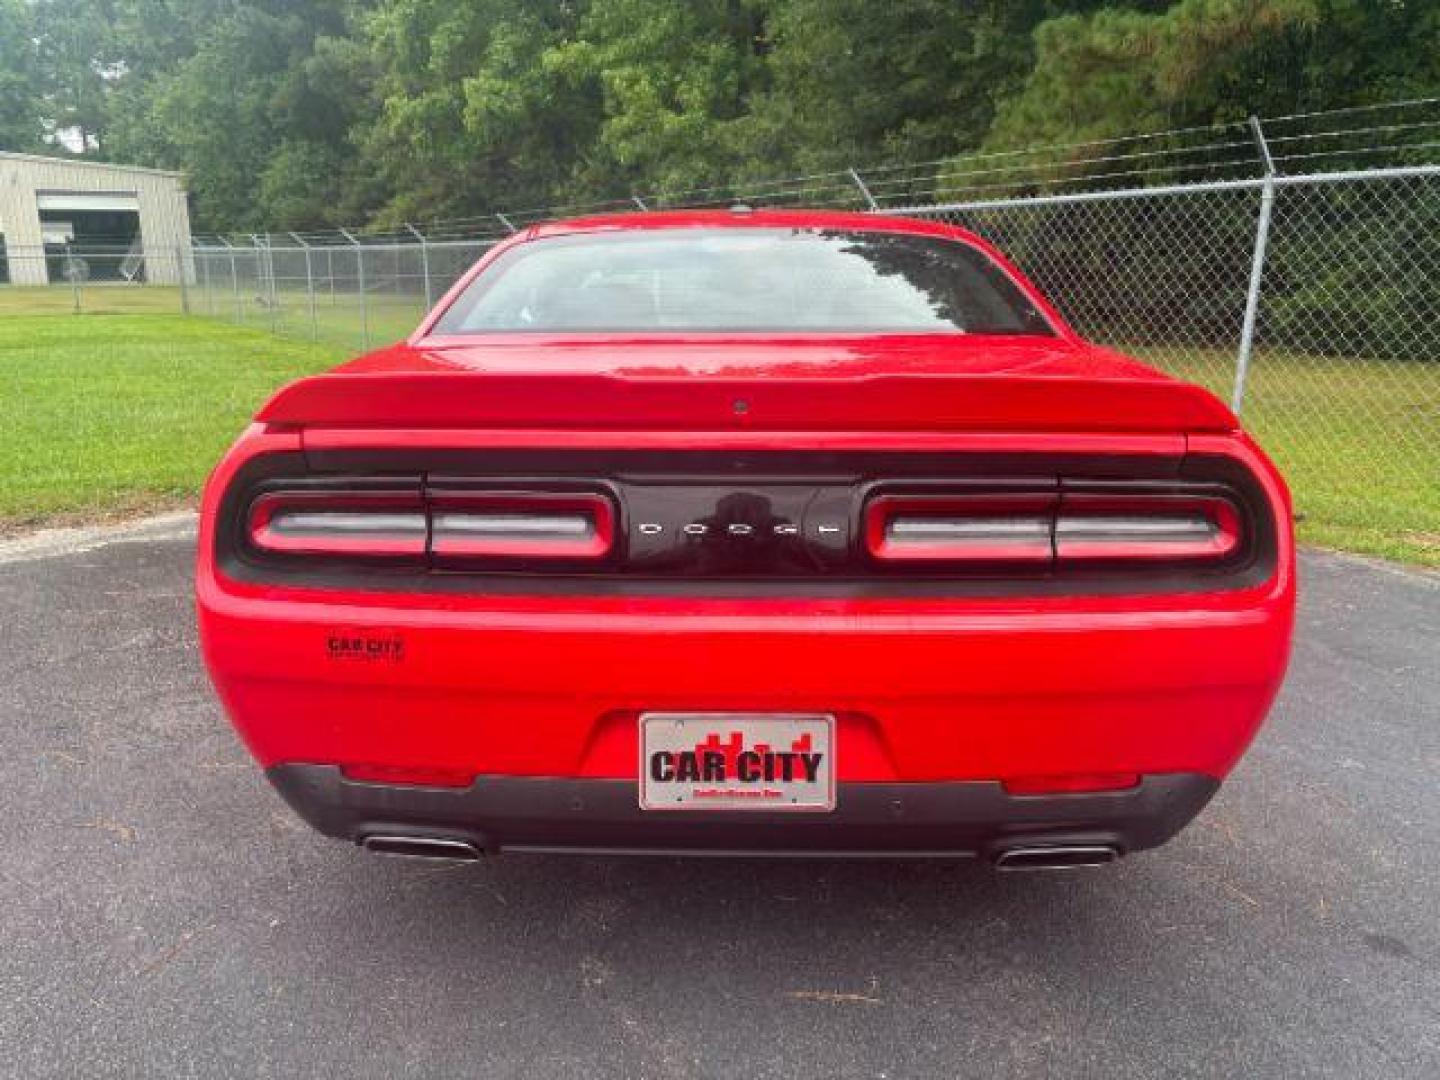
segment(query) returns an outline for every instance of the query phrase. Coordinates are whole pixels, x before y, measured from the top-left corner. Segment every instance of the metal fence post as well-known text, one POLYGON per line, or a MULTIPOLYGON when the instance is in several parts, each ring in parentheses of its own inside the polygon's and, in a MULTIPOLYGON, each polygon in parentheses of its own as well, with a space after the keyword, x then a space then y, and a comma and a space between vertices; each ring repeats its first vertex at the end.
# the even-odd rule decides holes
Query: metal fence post
POLYGON ((863 181, 858 172, 855 168, 851 167, 848 170, 850 176, 859 190, 867 204, 867 209, 873 212, 878 209, 878 204, 870 191, 863 181))
POLYGON ((1242 409, 1253 349, 1275 192, 1275 165, 1258 118, 1251 116, 1249 122, 1265 171, 1248 289, 1237 358, 1232 400, 1232 409, 1238 417, 1242 409))
MULTIPOLYGON (((214 296, 211 281, 211 266, 208 255, 198 255, 198 265, 203 266, 204 293, 209 314, 213 316, 215 312, 214 296)), ((198 253, 201 249, 195 247, 192 251, 192 258, 196 258, 198 253)))
POLYGON ((420 248, 423 280, 427 312, 433 305, 432 288, 428 252, 428 246, 426 237, 410 223, 406 222, 404 227, 419 240, 420 248))
POLYGON ((74 260, 72 247, 68 242, 65 247, 65 255, 64 264, 66 276, 71 279, 73 300, 73 314, 79 314, 83 311, 81 282, 79 272, 74 260))
POLYGON ((263 242, 257 234, 251 234, 252 245, 255 251, 257 283, 261 287, 268 311, 270 329, 272 333, 277 331, 278 298, 275 287, 273 268, 268 239, 263 242))
POLYGON ((175 252, 180 289, 181 308, 182 314, 190 315, 190 307, 186 268, 185 249, 177 244, 175 252))
POLYGON ((311 252, 309 244, 293 231, 288 234, 303 248, 305 265, 307 301, 312 333, 312 340, 318 340, 318 325, 316 311, 311 252))
POLYGON ((244 320, 238 281, 238 267, 236 251, 234 246, 228 239, 221 237, 221 241, 229 251, 232 282, 233 299, 237 324, 243 324, 244 320))
POLYGON ((361 321, 362 349, 369 350, 369 330, 363 247, 357 239, 345 229, 340 229, 341 234, 354 246, 357 262, 357 285, 359 297, 361 321))

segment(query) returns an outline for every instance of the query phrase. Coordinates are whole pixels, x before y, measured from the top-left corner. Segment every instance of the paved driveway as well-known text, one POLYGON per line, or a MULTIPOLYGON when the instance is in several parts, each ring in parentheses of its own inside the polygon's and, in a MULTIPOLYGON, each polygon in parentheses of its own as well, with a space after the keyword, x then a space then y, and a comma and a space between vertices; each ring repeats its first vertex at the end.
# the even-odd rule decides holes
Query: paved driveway
POLYGON ((999 876, 972 866, 508 858, 479 869, 431 869, 369 856, 300 827, 248 761, 206 688, 191 623, 188 534, 168 525, 141 539, 66 552, 0 551, 0 987, 0 1075, 723 1076, 1440 1076, 1440 579, 1321 554, 1306 557, 1300 634, 1290 684, 1258 744, 1202 818, 1172 846, 1093 873, 999 876))

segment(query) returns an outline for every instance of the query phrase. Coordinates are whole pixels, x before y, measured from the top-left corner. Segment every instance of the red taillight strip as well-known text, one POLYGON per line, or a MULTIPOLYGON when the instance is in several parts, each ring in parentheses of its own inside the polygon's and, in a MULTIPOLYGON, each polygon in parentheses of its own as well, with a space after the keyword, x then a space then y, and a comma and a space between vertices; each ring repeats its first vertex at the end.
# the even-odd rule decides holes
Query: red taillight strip
POLYGON ((959 566, 1022 562, 1031 565, 1139 561, 1212 562, 1227 559, 1239 550, 1243 539, 1242 515, 1236 504, 1222 495, 1163 492, 1094 494, 1066 492, 1060 496, 1037 493, 967 495, 929 494, 880 495, 866 504, 864 533, 867 553, 878 562, 948 564, 959 566))
POLYGON ((592 560, 606 556, 614 545, 616 515, 611 499, 599 494, 514 491, 442 491, 423 498, 418 491, 331 490, 266 492, 253 499, 245 521, 248 546, 264 554, 423 560, 429 554, 441 559, 592 560))
POLYGON ((252 501, 247 520, 247 534, 250 544, 261 551, 289 555, 331 555, 382 558, 422 558, 426 551, 428 524, 425 510, 417 495, 404 492, 268 492, 252 501))
POLYGON ((601 559, 610 552, 615 538, 615 513, 610 499, 596 493, 504 492, 435 493, 432 497, 431 552, 438 557, 528 559, 601 559))
POLYGON ((1235 553, 1241 543, 1241 519, 1237 507, 1227 499, 1218 496, 1065 494, 1055 524, 1056 555, 1061 563, 1102 560, 1221 560, 1235 553))
POLYGON ((1056 495, 1040 493, 943 496, 917 495, 882 495, 872 500, 866 509, 865 536, 868 554, 883 561, 1049 562, 1053 556, 1051 534, 1056 495))

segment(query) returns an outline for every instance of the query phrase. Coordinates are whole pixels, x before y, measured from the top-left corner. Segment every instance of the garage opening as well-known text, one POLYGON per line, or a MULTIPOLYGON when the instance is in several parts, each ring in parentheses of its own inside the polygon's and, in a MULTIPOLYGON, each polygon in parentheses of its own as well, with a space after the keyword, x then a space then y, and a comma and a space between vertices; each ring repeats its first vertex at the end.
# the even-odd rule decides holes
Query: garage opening
POLYGON ((36 196, 50 282, 142 282, 145 278, 137 197, 130 193, 42 193, 36 196))

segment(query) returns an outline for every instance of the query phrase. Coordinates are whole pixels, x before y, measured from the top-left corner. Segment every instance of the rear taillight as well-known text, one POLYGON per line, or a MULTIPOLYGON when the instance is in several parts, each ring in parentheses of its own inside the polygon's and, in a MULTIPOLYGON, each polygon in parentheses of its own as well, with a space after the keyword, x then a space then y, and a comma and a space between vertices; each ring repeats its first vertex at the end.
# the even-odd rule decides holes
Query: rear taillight
POLYGON ((953 561, 1001 562, 1049 562, 1052 558, 1052 533, 1057 496, 1045 494, 1000 494, 971 496, 885 495, 873 499, 866 509, 865 539, 869 554, 883 561, 914 562, 953 561))
POLYGON ((1242 517, 1236 503, 1224 495, 1208 492, 1065 492, 1052 493, 970 494, 884 494, 871 499, 866 506, 864 534, 868 555, 879 562, 958 568, 1020 563, 1038 567, 1144 562, 1205 563, 1222 562, 1237 554, 1244 540, 1242 517))
POLYGON ((419 488, 394 491, 345 488, 265 491, 251 501, 246 518, 246 538, 249 548, 263 555, 353 558, 414 561, 432 556, 449 564, 462 561, 591 560, 604 558, 614 547, 616 514, 610 498, 589 492, 472 491, 468 490, 420 492, 419 488))
POLYGON ((1106 560, 1222 560, 1235 553, 1241 542, 1240 516, 1236 506, 1227 499, 1213 496, 1168 495, 1116 495, 1066 494, 1055 523, 1056 558, 1062 562, 1106 560))
POLYGON ((437 556, 448 558, 553 559, 600 559, 609 553, 614 543, 615 516, 611 501, 600 494, 499 491, 485 492, 434 493, 431 497, 431 551, 437 556))
POLYGON ((426 550, 428 527, 425 509, 417 495, 403 492, 271 492, 260 495, 250 505, 247 523, 247 537, 252 547, 263 552, 286 555, 337 556, 376 558, 422 558, 426 550))

